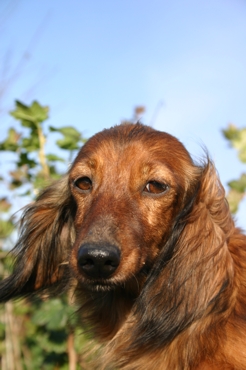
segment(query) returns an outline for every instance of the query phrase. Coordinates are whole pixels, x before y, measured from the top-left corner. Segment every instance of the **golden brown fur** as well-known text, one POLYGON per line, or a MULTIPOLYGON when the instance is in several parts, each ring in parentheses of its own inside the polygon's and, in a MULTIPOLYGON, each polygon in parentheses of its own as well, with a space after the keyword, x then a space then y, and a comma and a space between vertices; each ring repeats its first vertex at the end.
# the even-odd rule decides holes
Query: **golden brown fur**
POLYGON ((23 218, 20 238, 15 248, 16 262, 13 274, 0 284, 0 300, 5 301, 14 297, 45 291, 59 292, 67 288, 72 280, 76 281, 76 295, 82 326, 89 328, 94 336, 105 345, 97 367, 102 369, 147 370, 246 370, 246 237, 235 226, 225 198, 225 193, 212 162, 208 159, 199 165, 194 164, 188 152, 176 138, 140 124, 125 124, 101 132, 90 139, 80 151, 69 172, 61 181, 44 190, 35 203, 26 208, 23 218))

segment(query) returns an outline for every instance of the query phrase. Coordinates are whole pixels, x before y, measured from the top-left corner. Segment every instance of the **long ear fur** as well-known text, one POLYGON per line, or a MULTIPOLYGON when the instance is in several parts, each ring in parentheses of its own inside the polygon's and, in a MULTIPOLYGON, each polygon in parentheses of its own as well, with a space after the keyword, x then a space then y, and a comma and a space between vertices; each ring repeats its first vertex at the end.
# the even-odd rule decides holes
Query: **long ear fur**
MULTIPOLYGON (((218 314, 227 315, 232 297, 233 263, 227 247, 227 241, 234 229, 234 224, 229 211, 223 188, 218 178, 213 164, 209 161, 204 167, 198 183, 198 190, 187 206, 185 211, 180 212, 181 217, 178 217, 170 238, 164 247, 139 297, 136 302, 131 316, 107 348, 108 358, 121 368, 122 364, 127 367, 130 362, 134 369, 133 362, 138 353, 158 351, 166 346, 182 332, 192 324, 203 318, 208 318, 211 311, 213 311, 213 318, 218 314)), ((207 320, 201 320, 203 326, 199 332, 204 332, 212 322, 212 318, 207 320)), ((197 338, 192 341, 193 348, 190 352, 195 351, 197 338)))
POLYGON ((20 225, 20 237, 13 251, 15 257, 15 261, 13 273, 7 278, 0 283, 0 303, 15 297, 23 295, 27 295, 40 290, 55 288, 61 290, 68 280, 68 251, 71 246, 74 232, 73 227, 73 213, 75 209, 68 186, 68 179, 67 176, 62 179, 48 188, 39 196, 35 202, 26 207, 20 225))

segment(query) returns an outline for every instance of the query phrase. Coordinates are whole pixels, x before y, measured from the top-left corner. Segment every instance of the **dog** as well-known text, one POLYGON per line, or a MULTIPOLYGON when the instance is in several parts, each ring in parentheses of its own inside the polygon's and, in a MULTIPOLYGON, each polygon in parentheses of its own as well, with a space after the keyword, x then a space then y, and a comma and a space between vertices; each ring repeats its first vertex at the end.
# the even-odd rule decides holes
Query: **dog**
POLYGON ((225 198, 225 193, 213 164, 208 156, 199 164, 195 163, 186 149, 175 137, 139 123, 133 124, 128 123, 106 129, 89 139, 80 151, 68 172, 63 178, 43 191, 36 200, 25 208, 21 222, 19 239, 13 251, 15 258, 13 273, 0 283, 0 301, 5 302, 11 299, 36 293, 59 294, 75 284, 75 293, 81 325, 89 330, 104 347, 98 363, 99 369, 150 370, 241 370, 246 369, 246 237, 235 225, 225 198))

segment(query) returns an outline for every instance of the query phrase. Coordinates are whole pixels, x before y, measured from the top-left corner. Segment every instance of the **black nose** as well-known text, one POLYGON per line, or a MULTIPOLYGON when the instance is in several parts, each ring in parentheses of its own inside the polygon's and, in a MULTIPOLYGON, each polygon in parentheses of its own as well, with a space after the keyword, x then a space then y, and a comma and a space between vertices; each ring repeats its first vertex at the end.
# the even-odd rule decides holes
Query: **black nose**
POLYGON ((80 248, 78 252, 78 265, 83 272, 89 277, 94 278, 108 278, 117 268, 120 262, 120 251, 116 246, 108 244, 84 243, 80 248))

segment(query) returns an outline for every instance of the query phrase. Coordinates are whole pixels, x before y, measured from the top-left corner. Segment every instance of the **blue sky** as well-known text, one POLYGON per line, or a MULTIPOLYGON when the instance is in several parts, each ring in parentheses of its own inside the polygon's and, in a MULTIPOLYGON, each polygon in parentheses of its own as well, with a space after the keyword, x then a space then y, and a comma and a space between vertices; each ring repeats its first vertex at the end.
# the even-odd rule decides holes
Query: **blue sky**
MULTIPOLYGON (((147 111, 142 120, 145 124, 151 124, 157 129, 166 131, 178 137, 195 156, 202 155, 201 145, 205 145, 215 162, 224 186, 230 180, 238 177, 245 168, 237 159, 235 151, 229 148, 220 131, 232 122, 240 128, 246 125, 246 0, 117 0, 69 0, 0 0, 0 55, 2 68, 0 72, 2 83, 8 87, 0 103, 0 109, 12 110, 14 100, 18 99, 28 104, 35 99, 50 106, 50 124, 59 127, 69 125, 76 126, 87 137, 104 128, 119 123, 122 119, 131 118, 135 105, 144 105, 147 111), (11 84, 6 82, 15 69, 19 74, 11 84)), ((246 229, 246 202, 244 201, 238 215, 239 225, 246 229)), ((5 117, 2 121, 3 131, 9 127, 11 119, 5 117)))

